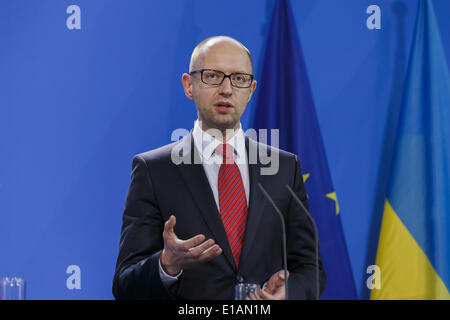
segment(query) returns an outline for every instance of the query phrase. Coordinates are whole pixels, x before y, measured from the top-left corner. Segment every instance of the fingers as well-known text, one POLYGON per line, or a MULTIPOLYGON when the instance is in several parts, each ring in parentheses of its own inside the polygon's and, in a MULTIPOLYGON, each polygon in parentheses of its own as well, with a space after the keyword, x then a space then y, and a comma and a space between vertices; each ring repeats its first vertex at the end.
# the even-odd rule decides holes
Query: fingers
MULTIPOLYGON (((205 236, 201 234, 199 235, 197 235, 183 242, 183 247, 186 251, 198 246, 199 245, 205 240, 205 236)), ((207 241, 213 241, 211 239, 207 241)))
MULTIPOLYGON (((174 237, 177 239, 176 235, 174 231, 174 227, 176 223, 176 217, 172 214, 169 219, 165 222, 164 227, 163 236, 172 238, 174 237)), ((182 242, 182 249, 186 250, 186 251, 193 247, 197 246, 204 241, 205 238, 204 235, 198 235, 184 241, 180 241, 181 244, 182 242)))
MULTIPOLYGON (((285 277, 284 270, 281 270, 276 273, 272 275, 267 284, 266 288, 260 291, 260 295, 261 299, 266 300, 285 300, 285 277)), ((289 272, 287 272, 287 278, 289 278, 289 272)))
POLYGON ((176 219, 174 215, 171 215, 169 219, 165 222, 164 227, 164 233, 168 236, 173 236, 175 235, 174 231, 174 227, 176 223, 176 219))
MULTIPOLYGON (((267 286, 265 290, 264 289, 266 296, 268 293, 271 297, 267 299, 277 299, 277 298, 285 289, 285 277, 284 270, 281 270, 272 275, 272 276, 267 283, 267 286)), ((287 278, 289 278, 289 272, 287 272, 287 278)), ((283 295, 284 297, 284 292, 283 295)))
POLYGON ((272 292, 266 289, 268 288, 262 290, 259 292, 259 296, 261 300, 285 300, 286 298, 285 291, 285 287, 283 286, 277 288, 277 290, 273 292, 272 292))
MULTIPOLYGON (((284 284, 285 278, 285 271, 283 270, 281 270, 279 271, 273 275, 272 276, 269 280, 268 285, 271 285, 269 286, 274 287, 284 284)), ((289 278, 289 271, 286 271, 287 275, 287 278, 289 278)))
POLYGON ((193 248, 189 249, 188 256, 188 257, 194 261, 199 262, 205 262, 221 254, 222 251, 220 247, 211 239, 210 239, 193 248))
POLYGON ((164 248, 171 254, 171 261, 180 266, 187 266, 193 263, 200 262, 205 262, 221 254, 222 250, 215 242, 213 239, 205 240, 205 236, 201 234, 193 237, 187 240, 178 239, 173 230, 174 221, 172 217, 166 222, 163 235, 165 246, 164 248))
MULTIPOLYGON (((278 273, 278 278, 283 281, 285 280, 285 270, 280 270, 278 273)), ((289 271, 286 270, 287 278, 289 278, 289 271)))
POLYGON ((260 299, 263 300, 277 300, 277 298, 273 295, 264 290, 261 290, 260 295, 260 299))
POLYGON ((206 261, 217 256, 222 252, 221 248, 217 245, 215 245, 215 240, 211 239, 204 241, 205 237, 204 235, 197 235, 187 240, 183 241, 183 248, 187 253, 187 257, 193 259, 193 260, 206 261))
POLYGON ((210 260, 218 256, 222 253, 222 249, 219 247, 220 246, 216 244, 212 246, 205 250, 198 256, 197 261, 201 262, 205 262, 210 260))
POLYGON ((179 270, 194 264, 208 261, 218 256, 222 253, 222 249, 211 239, 205 241, 205 235, 200 234, 186 240, 182 240, 177 237, 174 231, 174 227, 176 223, 176 218, 172 214, 169 219, 165 222, 163 234, 164 242, 164 259, 165 265, 174 266, 179 270))
MULTIPOLYGON (((206 250, 215 244, 215 241, 211 239, 208 240, 203 242, 201 242, 197 245, 193 247, 189 247, 187 250, 189 251, 189 255, 192 257, 196 257, 200 255, 206 250)), ((186 243, 185 246, 186 248, 186 243)))

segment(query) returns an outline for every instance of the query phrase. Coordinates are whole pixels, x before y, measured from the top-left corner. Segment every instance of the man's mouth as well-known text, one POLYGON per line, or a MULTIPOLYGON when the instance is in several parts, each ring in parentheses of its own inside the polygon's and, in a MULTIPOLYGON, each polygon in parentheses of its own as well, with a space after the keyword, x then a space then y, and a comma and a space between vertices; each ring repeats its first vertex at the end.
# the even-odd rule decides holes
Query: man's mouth
POLYGON ((231 108, 235 107, 230 103, 225 101, 221 101, 216 103, 213 105, 220 108, 231 108))
POLYGON ((217 112, 221 114, 227 114, 231 112, 233 110, 234 106, 230 103, 226 101, 220 101, 214 104, 214 105, 217 112))

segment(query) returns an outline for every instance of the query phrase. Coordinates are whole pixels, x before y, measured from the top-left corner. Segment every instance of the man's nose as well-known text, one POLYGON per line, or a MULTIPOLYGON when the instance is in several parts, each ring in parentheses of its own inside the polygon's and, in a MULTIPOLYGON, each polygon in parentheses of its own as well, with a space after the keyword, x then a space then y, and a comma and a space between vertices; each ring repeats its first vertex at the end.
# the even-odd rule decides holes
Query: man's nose
POLYGON ((231 80, 228 76, 227 78, 225 78, 219 87, 219 94, 228 96, 232 94, 232 89, 231 80))

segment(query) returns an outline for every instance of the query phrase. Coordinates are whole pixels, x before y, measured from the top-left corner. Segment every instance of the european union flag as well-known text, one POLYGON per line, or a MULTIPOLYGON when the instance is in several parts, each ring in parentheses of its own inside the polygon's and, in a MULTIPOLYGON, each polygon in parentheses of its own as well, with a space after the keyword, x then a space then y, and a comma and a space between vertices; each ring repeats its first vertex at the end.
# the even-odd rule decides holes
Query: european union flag
POLYGON ((269 32, 261 77, 253 126, 254 129, 279 129, 279 138, 280 148, 297 154, 301 162, 303 174, 303 178, 308 195, 309 207, 318 227, 320 251, 324 268, 327 275, 327 286, 321 297, 323 299, 357 299, 353 276, 341 224, 339 208, 336 193, 333 187, 316 114, 306 70, 293 16, 289 2, 285 0, 277 0, 275 4, 269 32))
POLYGON ((449 241, 450 233, 450 78, 443 48, 431 0, 420 0, 416 24, 396 140, 390 178, 390 183, 386 198, 376 261, 381 270, 381 289, 371 291, 371 299, 450 299, 450 245, 449 241))

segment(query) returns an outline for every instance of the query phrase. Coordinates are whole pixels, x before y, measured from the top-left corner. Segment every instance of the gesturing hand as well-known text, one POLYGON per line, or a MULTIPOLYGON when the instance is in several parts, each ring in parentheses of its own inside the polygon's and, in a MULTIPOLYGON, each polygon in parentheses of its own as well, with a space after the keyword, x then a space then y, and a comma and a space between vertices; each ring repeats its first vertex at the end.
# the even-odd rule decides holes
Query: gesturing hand
MULTIPOLYGON (((280 270, 271 276, 271 277, 267 282, 266 288, 259 290, 257 294, 250 293, 248 300, 283 300, 286 298, 285 293, 285 279, 284 270, 280 270)), ((289 272, 287 272, 287 276, 289 279, 289 272)))
MULTIPOLYGON (((267 283, 267 287, 263 290, 262 289, 260 295, 263 300, 284 300, 285 298, 285 277, 284 270, 281 270, 276 273, 269 279, 267 283)), ((287 276, 289 279, 289 272, 287 272, 287 276)))
POLYGON ((174 227, 176 223, 176 219, 175 216, 171 215, 164 225, 163 237, 164 241, 164 248, 160 256, 160 262, 162 267, 167 274, 173 276, 177 275, 181 270, 190 266, 208 261, 216 257, 222 253, 222 249, 211 239, 204 241, 206 236, 199 234, 187 240, 180 240, 174 232, 174 227))

